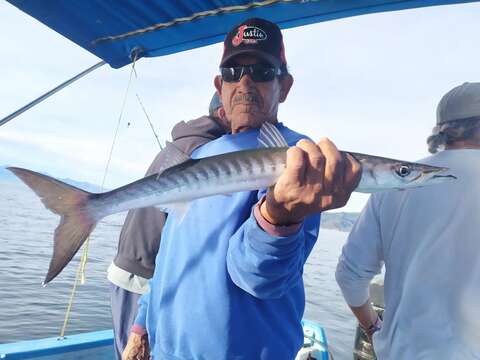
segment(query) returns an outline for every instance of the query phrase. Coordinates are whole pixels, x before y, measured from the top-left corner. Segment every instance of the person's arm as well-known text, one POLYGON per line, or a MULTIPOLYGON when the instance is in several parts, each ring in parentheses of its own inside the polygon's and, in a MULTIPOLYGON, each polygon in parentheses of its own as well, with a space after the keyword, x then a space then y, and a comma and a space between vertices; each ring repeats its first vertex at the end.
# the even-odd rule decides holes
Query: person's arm
MULTIPOLYGON (((151 207, 146 208, 130 210, 123 228, 122 229, 123 237, 125 242, 134 240, 138 243, 153 244, 146 253, 154 257, 158 251, 162 230, 166 219, 166 215, 158 209, 151 207)), ((196 148, 224 134, 225 130, 221 128, 215 119, 204 116, 197 119, 191 120, 186 123, 182 121, 176 124, 172 130, 172 137, 173 143, 178 150, 188 155, 196 148)), ((149 303, 149 291, 140 298, 136 318, 130 332, 128 341, 125 349, 122 355, 123 360, 149 359, 148 335, 146 329, 146 314, 149 303)), ((164 169, 166 164, 170 163, 170 154, 164 149, 162 149, 152 163, 147 171, 146 176, 154 174, 164 169)))
POLYGON ((380 330, 382 325, 382 321, 377 313, 374 309, 369 298, 366 303, 362 305, 357 307, 351 305, 350 308, 357 319, 361 328, 366 334, 370 341, 372 340, 372 336, 376 331, 380 330))
POLYGON ((267 193, 266 200, 260 203, 249 218, 230 240, 227 256, 227 266, 231 279, 236 285, 252 295, 262 299, 281 297, 290 289, 300 283, 305 261, 318 235, 319 215, 322 211, 344 205, 359 181, 360 166, 353 158, 343 158, 331 141, 325 140, 317 144, 302 139, 296 146, 289 149, 287 153, 287 164, 286 169, 277 182, 267 193), (270 231, 263 226, 262 219, 280 232, 270 231))
POLYGON ((122 354, 122 360, 150 360, 150 352, 148 340, 148 336, 145 332, 142 336, 134 332, 131 332, 129 336, 127 344, 122 354))
POLYGON ((319 215, 314 215, 308 218, 302 223, 289 226, 277 226, 266 223, 259 211, 260 203, 256 205, 249 218, 230 239, 227 257, 227 267, 231 280, 240 288, 259 299, 273 299, 282 297, 289 290, 299 284, 301 280, 303 267, 306 258, 317 238, 319 226, 319 215))
POLYGON ((335 276, 339 286, 347 303, 356 317, 361 327, 369 337, 381 327, 381 321, 372 306, 370 301, 369 290, 369 285, 373 277, 381 272, 384 257, 377 208, 380 201, 378 195, 370 196, 370 198, 354 226, 343 248, 337 267, 335 276))
POLYGON ((122 355, 122 360, 149 360, 150 354, 148 335, 146 329, 146 314, 149 302, 150 294, 150 290, 147 293, 141 296, 138 302, 139 308, 138 306, 137 314, 130 332, 128 340, 122 355))

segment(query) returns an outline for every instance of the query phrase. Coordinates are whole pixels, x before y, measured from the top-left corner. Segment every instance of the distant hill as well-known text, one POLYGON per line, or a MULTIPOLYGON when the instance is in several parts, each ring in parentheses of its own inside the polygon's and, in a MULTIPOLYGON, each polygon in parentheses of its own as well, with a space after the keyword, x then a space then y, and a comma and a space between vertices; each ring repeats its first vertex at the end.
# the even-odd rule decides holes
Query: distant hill
POLYGON ((9 181, 7 182, 13 181, 17 178, 9 171, 4 166, 0 166, 0 181, 2 182, 9 181))
MULTIPOLYGON (((100 192, 102 188, 98 185, 85 182, 81 182, 77 181, 67 178, 62 178, 58 180, 60 180, 67 183, 71 185, 90 192, 100 192)), ((6 169, 6 166, 0 166, 0 182, 11 182, 20 181, 15 175, 6 169)), ((50 174, 45 174, 48 175, 50 174)))
POLYGON ((359 213, 349 212, 336 212, 332 213, 330 212, 322 213, 321 222, 321 228, 326 229, 331 229, 345 232, 349 232, 352 228, 355 222, 359 215, 359 213))

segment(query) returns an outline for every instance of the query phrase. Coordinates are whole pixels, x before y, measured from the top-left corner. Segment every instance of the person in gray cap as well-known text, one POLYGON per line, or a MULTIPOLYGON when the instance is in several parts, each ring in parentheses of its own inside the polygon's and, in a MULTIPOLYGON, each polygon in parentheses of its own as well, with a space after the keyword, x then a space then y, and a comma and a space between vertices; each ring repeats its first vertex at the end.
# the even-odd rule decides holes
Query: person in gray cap
MULTIPOLYGON (((116 256, 109 267, 107 276, 111 284, 111 306, 114 335, 115 357, 119 360, 127 342, 129 331, 137 314, 138 300, 148 289, 148 281, 153 275, 155 260, 160 244, 162 230, 167 216, 157 208, 150 207, 131 210, 128 213, 120 234, 116 256)), ((171 133, 173 145, 188 156, 198 147, 225 134, 229 129, 227 122, 219 115, 222 105, 217 92, 215 92, 209 105, 209 116, 204 116, 187 122, 181 121, 174 126, 171 133)), ((169 157, 169 151, 164 149, 157 155, 147 171, 146 176, 156 173, 169 157)))
POLYGON ((218 92, 214 92, 211 101, 209 105, 209 117, 215 119, 227 133, 231 133, 231 128, 229 123, 227 119, 224 115, 225 114, 221 114, 222 110, 222 103, 219 95, 218 92))
POLYGON ((433 155, 418 162, 448 167, 458 180, 426 188, 372 195, 350 234, 341 254, 336 272, 336 278, 346 300, 368 337, 373 338, 373 343, 378 359, 480 359, 480 240, 480 83, 465 83, 449 91, 441 100, 437 109, 437 123, 427 141, 433 155), (385 295, 385 310, 382 323, 370 303, 369 296, 369 283, 373 277, 381 272, 382 264, 385 265, 384 291, 385 295))
POLYGON ((478 133, 480 109, 479 87, 479 83, 467 83, 460 86, 456 87, 450 91, 444 96, 439 104, 437 111, 437 124, 433 129, 432 134, 427 140, 430 152, 435 153, 440 149, 456 147, 469 147, 469 143, 473 141, 475 146, 478 139, 475 134, 478 133))

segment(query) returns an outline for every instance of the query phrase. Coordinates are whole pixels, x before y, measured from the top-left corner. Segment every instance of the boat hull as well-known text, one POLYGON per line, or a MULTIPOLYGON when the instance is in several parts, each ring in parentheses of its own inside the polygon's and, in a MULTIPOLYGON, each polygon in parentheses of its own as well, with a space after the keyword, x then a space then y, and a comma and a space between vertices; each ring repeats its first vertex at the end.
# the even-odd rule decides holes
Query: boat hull
MULTIPOLYGON (((73 335, 60 338, 56 337, 5 344, 0 344, 0 359, 10 360, 17 359, 38 359, 61 360, 71 359, 82 360, 92 359, 99 360, 114 360, 113 347, 113 330, 104 330, 73 335)), ((317 360, 328 360, 328 348, 326 336, 323 328, 316 323, 308 320, 303 320, 302 323, 304 331, 305 342, 296 359, 303 359, 302 354, 309 354, 317 360)))

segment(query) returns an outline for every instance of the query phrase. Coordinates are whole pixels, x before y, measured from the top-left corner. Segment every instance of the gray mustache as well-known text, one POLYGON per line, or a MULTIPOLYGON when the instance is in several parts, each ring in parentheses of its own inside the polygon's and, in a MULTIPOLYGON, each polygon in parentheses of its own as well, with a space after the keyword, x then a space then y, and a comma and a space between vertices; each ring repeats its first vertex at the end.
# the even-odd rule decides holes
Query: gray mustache
POLYGON ((254 103, 260 105, 261 105, 261 101, 260 97, 255 94, 251 93, 241 93, 243 94, 238 94, 233 97, 232 101, 232 105, 234 105, 244 103, 254 103))

